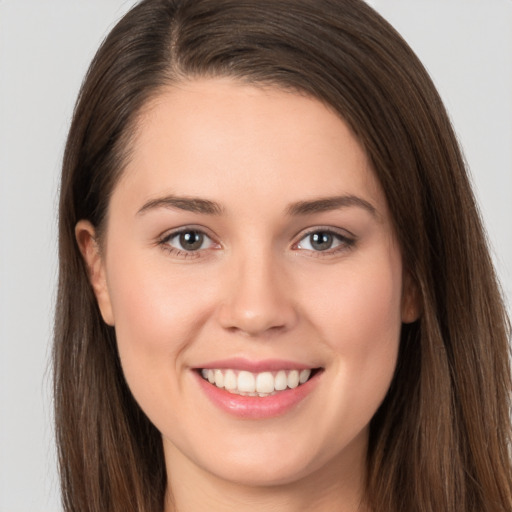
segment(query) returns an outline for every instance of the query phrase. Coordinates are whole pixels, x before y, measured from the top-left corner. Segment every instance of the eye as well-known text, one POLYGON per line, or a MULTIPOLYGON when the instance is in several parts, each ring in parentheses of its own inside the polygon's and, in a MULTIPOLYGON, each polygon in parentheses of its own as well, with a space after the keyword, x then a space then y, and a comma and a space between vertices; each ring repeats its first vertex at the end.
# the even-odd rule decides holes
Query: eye
POLYGON ((163 247, 173 253, 180 255, 185 255, 203 250, 212 248, 217 246, 210 237, 203 232, 197 229, 187 228, 170 234, 164 237, 160 242, 163 247))
POLYGON ((355 240, 334 231, 326 229, 317 229, 306 234, 295 246, 296 249, 309 250, 307 251, 334 253, 344 249, 348 249, 354 245, 355 240))

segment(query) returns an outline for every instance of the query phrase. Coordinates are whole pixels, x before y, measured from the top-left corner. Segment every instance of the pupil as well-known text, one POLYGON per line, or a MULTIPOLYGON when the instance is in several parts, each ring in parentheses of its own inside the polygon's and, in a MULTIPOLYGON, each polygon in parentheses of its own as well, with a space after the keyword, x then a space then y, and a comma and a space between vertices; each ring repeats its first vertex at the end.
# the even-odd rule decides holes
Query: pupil
POLYGON ((333 241, 333 237, 330 233, 320 232, 319 233, 315 233, 311 235, 311 244, 314 249, 321 251, 329 249, 332 245, 333 241))
POLYGON ((198 250, 202 246, 203 240, 203 234, 193 231, 188 232, 180 234, 180 243, 183 248, 187 250, 198 250))

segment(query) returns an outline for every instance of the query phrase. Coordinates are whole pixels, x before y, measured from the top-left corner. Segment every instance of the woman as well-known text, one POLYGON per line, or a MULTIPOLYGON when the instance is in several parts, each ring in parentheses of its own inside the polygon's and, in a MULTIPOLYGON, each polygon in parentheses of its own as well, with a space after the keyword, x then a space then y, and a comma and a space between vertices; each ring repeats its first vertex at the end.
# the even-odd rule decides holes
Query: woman
POLYGON ((398 33, 361 1, 258 0, 144 0, 128 13, 109 34, 90 67, 76 108, 64 159, 60 208, 60 277, 54 353, 57 433, 65 510, 186 510, 511 511, 509 327, 460 151, 444 108, 425 70, 398 33))

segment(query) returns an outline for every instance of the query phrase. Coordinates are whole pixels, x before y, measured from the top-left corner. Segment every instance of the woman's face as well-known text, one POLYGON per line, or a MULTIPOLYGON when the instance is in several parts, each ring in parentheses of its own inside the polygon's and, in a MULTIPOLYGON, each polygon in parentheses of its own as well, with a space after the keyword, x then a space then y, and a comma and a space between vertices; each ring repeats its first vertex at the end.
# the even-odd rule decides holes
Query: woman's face
POLYGON ((414 320, 414 308, 403 288, 402 262, 383 193, 360 145, 342 120, 317 100, 281 90, 243 85, 227 79, 204 79, 169 88, 152 101, 140 119, 129 162, 112 196, 102 254, 97 253, 91 226, 84 221, 77 225, 77 237, 91 269, 91 278, 104 319, 115 328, 123 370, 134 397, 162 435, 170 475, 201 474, 234 482, 257 485, 291 483, 311 475, 350 475, 359 479, 363 470, 369 423, 387 391, 395 369, 401 322, 414 320))

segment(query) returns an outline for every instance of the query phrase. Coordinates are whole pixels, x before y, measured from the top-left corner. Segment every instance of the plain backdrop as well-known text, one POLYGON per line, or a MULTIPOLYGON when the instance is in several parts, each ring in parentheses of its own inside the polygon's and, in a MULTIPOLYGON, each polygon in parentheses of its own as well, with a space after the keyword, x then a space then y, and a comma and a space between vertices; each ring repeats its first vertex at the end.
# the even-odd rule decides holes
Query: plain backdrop
MULTIPOLYGON (((60 510, 52 433, 49 357, 56 275, 56 208, 59 170, 65 138, 75 100, 83 75, 98 45, 116 20, 133 4, 133 0, 0 0, 0 512, 55 512, 60 510)), ((465 152, 490 238, 497 267, 510 305, 512 289, 512 0, 367 0, 403 34, 429 70, 447 106, 465 152)))

